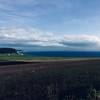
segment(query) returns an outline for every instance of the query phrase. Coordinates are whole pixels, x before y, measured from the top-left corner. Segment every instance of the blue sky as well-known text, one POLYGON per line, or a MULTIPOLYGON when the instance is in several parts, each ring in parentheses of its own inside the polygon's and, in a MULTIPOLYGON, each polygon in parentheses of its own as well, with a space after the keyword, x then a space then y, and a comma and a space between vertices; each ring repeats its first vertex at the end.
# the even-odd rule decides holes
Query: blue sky
POLYGON ((0 0, 0 47, 4 46, 5 47, 15 47, 20 49, 31 50, 93 50, 100 50, 100 4, 100 0, 0 0))

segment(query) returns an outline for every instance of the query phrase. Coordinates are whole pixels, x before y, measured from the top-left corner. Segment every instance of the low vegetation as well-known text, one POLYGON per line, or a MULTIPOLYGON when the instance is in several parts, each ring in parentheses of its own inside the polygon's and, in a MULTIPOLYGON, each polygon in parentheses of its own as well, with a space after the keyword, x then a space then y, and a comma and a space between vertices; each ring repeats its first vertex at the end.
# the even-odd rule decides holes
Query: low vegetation
POLYGON ((100 59, 100 58, 93 58, 95 57, 91 58, 90 57, 84 58, 86 57, 82 58, 84 57, 79 58, 81 57, 74 57, 76 58, 72 57, 40 57, 42 56, 39 57, 27 55, 23 54, 25 55, 11 54, 12 55, 4 54, 0 54, 0 61, 54 61, 58 60, 56 61, 61 60, 82 60, 95 59, 100 59))
POLYGON ((32 58, 32 57, 24 55, 20 55, 14 54, 10 55, 6 54, 0 54, 0 61, 10 61, 23 60, 31 60, 32 58))
POLYGON ((3 72, 4 73, 0 74, 0 100, 99 100, 100 80, 100 69, 99 64, 100 66, 100 60, 93 60, 89 61, 81 61, 75 62, 77 61, 68 62, 64 61, 60 62, 43 62, 23 65, 16 67, 18 66, 11 66, 5 67, 4 65, 4 70, 2 65, 0 68, 0 70, 3 70, 3 72), (7 73, 10 71, 16 71, 16 73, 7 73), (18 69, 22 69, 23 67, 23 71, 18 69), (9 70, 6 72, 5 74, 5 70, 9 70), (27 71, 25 70, 26 68, 27 70, 27 71))

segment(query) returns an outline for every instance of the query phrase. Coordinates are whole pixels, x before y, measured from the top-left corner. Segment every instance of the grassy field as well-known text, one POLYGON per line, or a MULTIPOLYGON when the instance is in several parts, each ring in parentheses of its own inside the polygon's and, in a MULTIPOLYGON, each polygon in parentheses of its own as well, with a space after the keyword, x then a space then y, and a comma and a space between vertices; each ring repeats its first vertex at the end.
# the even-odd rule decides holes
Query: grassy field
POLYGON ((9 55, 3 54, 1 55, 0 53, 0 60, 2 61, 5 60, 10 61, 14 60, 12 61, 17 60, 31 60, 32 58, 32 57, 24 55, 9 55))
POLYGON ((34 57, 26 55, 9 55, 11 56, 5 55, 0 55, 0 95, 0 100, 100 100, 95 98, 97 97, 95 96, 100 96, 100 58, 83 58, 55 57, 34 57), (27 60, 28 62, 29 63, 25 63, 27 60), (20 64, 20 62, 19 62, 17 61, 22 61, 20 64), (10 62, 12 64, 7 64, 10 62), (2 61, 7 61, 5 62, 2 61), (24 61, 24 63, 22 63, 23 62, 24 61))
POLYGON ((100 100, 95 97, 100 92, 98 92, 100 89, 100 59, 96 60, 92 60, 70 61, 56 61, 52 62, 48 61, 44 62, 35 62, 27 64, 15 65, 11 65, 0 66, 0 100, 100 100))
POLYGON ((89 58, 91 57, 40 57, 25 55, 1 55, 0 53, 0 61, 54 61, 58 60, 56 61, 63 60, 82 60, 95 59, 100 59, 100 58, 96 58, 95 56, 95 58, 93 57, 89 58))

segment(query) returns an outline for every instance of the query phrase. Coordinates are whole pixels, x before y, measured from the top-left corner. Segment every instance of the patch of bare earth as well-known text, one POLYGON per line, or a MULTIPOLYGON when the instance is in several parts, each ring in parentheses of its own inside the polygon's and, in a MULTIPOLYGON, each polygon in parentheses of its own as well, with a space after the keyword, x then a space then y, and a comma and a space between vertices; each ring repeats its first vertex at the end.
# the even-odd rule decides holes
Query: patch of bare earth
POLYGON ((38 62, 40 61, 32 62, 27 62, 13 61, 0 62, 0 75, 9 74, 19 73, 26 72, 32 72, 39 71, 37 72, 45 70, 53 69, 58 68, 56 69, 70 68, 68 67, 73 68, 77 67, 75 68, 86 66, 100 65, 100 61, 99 59, 95 60, 97 59, 94 60, 81 60, 73 61, 75 60, 71 61, 73 60, 69 61, 71 60, 66 61, 68 60, 64 61, 48 61, 38 62))

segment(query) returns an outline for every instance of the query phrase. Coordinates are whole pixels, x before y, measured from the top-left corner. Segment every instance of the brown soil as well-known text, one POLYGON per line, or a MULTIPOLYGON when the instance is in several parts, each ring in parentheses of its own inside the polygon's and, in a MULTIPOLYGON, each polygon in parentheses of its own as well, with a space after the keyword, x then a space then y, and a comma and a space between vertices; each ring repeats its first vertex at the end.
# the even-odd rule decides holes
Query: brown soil
POLYGON ((100 65, 100 59, 95 60, 97 59, 93 60, 80 60, 74 61, 76 60, 71 61, 73 60, 59 61, 44 61, 40 62, 38 61, 34 62, 30 62, 16 61, 6 61, 0 62, 0 75, 9 74, 19 73, 24 72, 30 72, 41 71, 55 68, 60 69, 62 69, 66 67, 66 68, 69 67, 67 68, 71 67, 70 68, 80 67, 85 66, 83 67, 87 66, 100 65))

